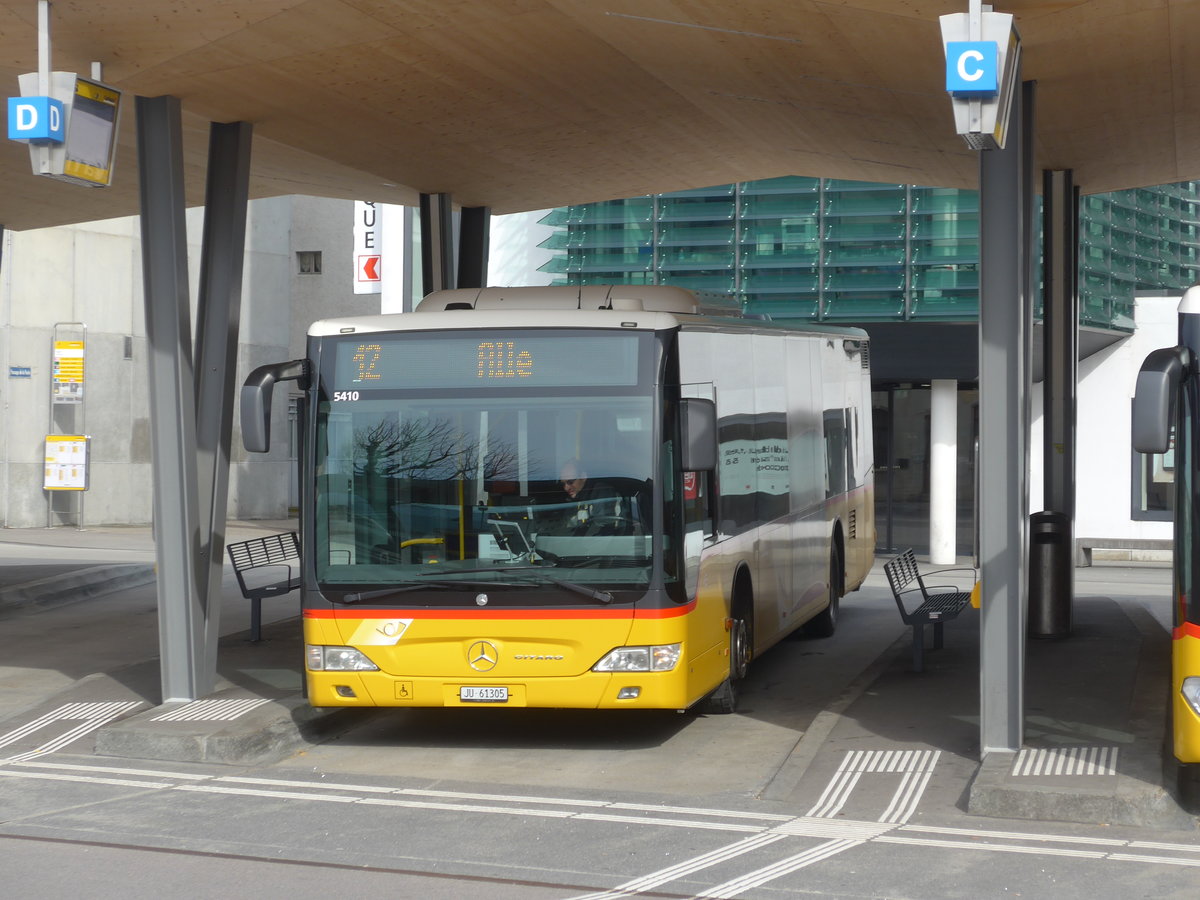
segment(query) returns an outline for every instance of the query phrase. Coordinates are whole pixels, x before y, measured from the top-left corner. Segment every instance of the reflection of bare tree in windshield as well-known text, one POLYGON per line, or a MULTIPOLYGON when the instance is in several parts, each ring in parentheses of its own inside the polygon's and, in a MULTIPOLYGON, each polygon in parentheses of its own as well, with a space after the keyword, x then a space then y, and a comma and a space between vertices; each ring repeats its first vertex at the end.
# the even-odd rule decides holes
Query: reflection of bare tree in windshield
MULTIPOLYGON (((449 420, 412 419, 401 423, 393 418, 354 430, 354 467, 356 475, 372 475, 377 477, 437 480, 465 479, 479 474, 480 445, 478 439, 458 431, 449 420)), ((510 444, 492 439, 488 443, 482 469, 483 479, 512 479, 517 471, 517 453, 510 444)))

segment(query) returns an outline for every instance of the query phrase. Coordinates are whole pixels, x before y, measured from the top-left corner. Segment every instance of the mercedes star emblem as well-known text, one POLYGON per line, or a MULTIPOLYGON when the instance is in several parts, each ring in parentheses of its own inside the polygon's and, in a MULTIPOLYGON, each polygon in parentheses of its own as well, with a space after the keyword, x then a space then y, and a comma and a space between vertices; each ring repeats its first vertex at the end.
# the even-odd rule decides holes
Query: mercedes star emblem
POLYGON ((498 649, 489 641, 481 640, 473 643, 469 648, 467 654, 467 660, 472 669, 481 672, 489 671, 494 668, 498 661, 498 649))

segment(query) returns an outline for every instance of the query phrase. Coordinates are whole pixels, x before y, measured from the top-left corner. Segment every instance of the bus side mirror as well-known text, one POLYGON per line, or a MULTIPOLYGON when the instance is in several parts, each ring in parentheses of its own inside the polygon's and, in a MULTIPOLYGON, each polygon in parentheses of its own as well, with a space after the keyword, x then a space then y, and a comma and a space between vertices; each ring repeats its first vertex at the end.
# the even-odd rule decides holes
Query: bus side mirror
POLYGON ((241 389, 240 404, 240 415, 243 444, 246 450, 252 452, 268 452, 270 444, 270 423, 273 388, 277 381, 296 380, 303 390, 309 387, 309 366, 307 360, 294 360, 288 362, 261 366, 252 371, 241 389))
POLYGON ((1136 380, 1131 429, 1133 449, 1143 453, 1165 453, 1169 448, 1171 426, 1174 424, 1176 395, 1188 364, 1190 354, 1183 346, 1154 350, 1144 362, 1136 380))
POLYGON ((708 471, 715 470, 717 466, 717 436, 715 403, 711 400, 700 398, 683 398, 681 410, 682 459, 681 464, 682 471, 708 471))

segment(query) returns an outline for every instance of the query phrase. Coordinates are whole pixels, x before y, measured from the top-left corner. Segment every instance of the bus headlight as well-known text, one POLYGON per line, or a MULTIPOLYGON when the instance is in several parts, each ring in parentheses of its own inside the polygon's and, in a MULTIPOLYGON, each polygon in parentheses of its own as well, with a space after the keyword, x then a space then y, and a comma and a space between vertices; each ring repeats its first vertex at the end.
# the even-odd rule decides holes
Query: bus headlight
POLYGON ((356 649, 344 646, 306 645, 307 668, 314 671, 378 671, 378 666, 356 649))
POLYGON ((1196 714, 1200 716, 1200 677, 1192 676, 1184 679, 1181 688, 1181 692, 1189 705, 1196 714))
POLYGON ((676 666, 681 654, 681 643, 664 645, 619 647, 609 652, 593 667, 593 671, 606 672, 631 672, 670 671, 676 666))

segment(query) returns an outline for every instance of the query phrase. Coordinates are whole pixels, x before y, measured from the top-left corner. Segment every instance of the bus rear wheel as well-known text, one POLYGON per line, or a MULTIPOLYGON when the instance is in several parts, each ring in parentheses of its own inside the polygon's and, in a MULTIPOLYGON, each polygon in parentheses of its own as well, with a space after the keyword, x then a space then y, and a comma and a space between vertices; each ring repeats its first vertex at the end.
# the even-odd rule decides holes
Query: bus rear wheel
POLYGON ((831 551, 828 591, 829 599, 827 607, 819 614, 804 625, 804 631, 807 635, 820 638, 831 637, 836 631, 840 606, 840 598, 843 592, 842 583, 843 579, 840 553, 836 547, 831 551))

